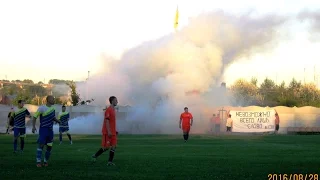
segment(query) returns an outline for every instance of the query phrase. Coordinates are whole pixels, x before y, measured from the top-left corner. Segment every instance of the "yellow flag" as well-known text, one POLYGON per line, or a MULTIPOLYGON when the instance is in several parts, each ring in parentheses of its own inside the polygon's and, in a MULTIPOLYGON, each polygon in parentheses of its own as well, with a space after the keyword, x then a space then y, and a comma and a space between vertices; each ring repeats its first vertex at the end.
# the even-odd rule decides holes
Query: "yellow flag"
POLYGON ((176 11, 174 26, 174 29, 178 29, 177 28, 179 24, 179 16, 178 5, 176 11))

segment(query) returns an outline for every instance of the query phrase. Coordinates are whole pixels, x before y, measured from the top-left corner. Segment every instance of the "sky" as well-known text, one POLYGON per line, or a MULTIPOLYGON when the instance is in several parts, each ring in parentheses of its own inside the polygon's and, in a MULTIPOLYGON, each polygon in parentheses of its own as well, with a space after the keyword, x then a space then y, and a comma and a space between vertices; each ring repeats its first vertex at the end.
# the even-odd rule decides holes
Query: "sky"
MULTIPOLYGON (((184 0, 159 1, 141 0, 130 1, 126 0, 111 1, 107 0, 56 0, 52 1, 34 0, 23 1, 13 0, 8 1, 0 0, 0 79, 31 79, 37 82, 52 79, 85 80, 88 75, 88 70, 93 75, 101 70, 101 56, 111 56, 117 59, 127 50, 146 41, 153 40, 174 32, 173 23, 176 8, 178 4, 180 15, 179 21, 180 27, 187 26, 190 19, 199 14, 206 12, 220 10, 236 14, 246 13, 250 12, 252 16, 272 13, 288 17, 295 17, 303 11, 315 11, 320 10, 320 2, 316 0, 272 0, 268 1, 250 0, 243 0, 239 1, 231 0, 218 1, 212 0, 204 0, 200 1, 184 0)), ((257 77, 260 82, 268 76, 277 82, 288 81, 293 77, 302 81, 313 82, 315 77, 320 79, 320 41, 315 40, 317 28, 311 33, 312 21, 302 21, 297 18, 286 22, 278 32, 281 36, 273 47, 262 52, 255 52, 249 57, 241 57, 228 66, 223 75, 225 81, 230 84, 240 77, 246 78, 257 77)))

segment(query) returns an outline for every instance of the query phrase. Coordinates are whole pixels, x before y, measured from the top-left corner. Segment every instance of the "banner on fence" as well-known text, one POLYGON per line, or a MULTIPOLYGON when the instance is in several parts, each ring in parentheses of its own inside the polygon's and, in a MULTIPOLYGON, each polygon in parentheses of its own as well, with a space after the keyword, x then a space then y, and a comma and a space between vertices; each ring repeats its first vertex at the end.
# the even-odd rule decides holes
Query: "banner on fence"
POLYGON ((229 114, 231 114, 231 118, 233 122, 232 132, 271 132, 275 130, 275 112, 274 108, 269 110, 253 111, 230 111, 229 114))

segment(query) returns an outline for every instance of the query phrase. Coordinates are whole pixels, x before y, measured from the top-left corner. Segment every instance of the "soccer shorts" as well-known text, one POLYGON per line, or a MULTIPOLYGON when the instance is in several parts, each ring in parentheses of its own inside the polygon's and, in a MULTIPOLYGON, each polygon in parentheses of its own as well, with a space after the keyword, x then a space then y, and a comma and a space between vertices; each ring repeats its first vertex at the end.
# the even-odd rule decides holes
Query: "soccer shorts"
POLYGON ((69 127, 59 127, 59 132, 64 133, 68 133, 69 129, 69 127))
POLYGON ((220 132, 220 124, 216 124, 215 127, 215 132, 220 132))
POLYGON ((276 124, 275 126, 275 130, 278 131, 279 129, 279 124, 276 124))
POLYGON ((26 128, 14 128, 14 137, 19 137, 17 136, 24 137, 26 132, 26 128))
POLYGON ((183 125, 182 128, 183 132, 190 132, 190 124, 189 126, 187 125, 183 125))
POLYGON ((54 133, 52 128, 40 128, 39 132, 38 143, 41 144, 45 145, 52 146, 53 143, 54 133))
POLYGON ((112 146, 116 146, 117 144, 117 139, 116 135, 112 135, 111 139, 110 136, 109 138, 107 134, 103 134, 102 137, 102 141, 101 146, 104 148, 110 148, 112 146))

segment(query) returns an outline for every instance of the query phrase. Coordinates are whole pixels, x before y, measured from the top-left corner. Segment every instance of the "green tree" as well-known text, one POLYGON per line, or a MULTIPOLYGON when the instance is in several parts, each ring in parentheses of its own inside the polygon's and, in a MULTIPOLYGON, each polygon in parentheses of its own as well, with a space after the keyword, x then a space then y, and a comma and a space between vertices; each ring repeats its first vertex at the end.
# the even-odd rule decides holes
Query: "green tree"
POLYGON ((19 80, 13 80, 10 82, 17 83, 21 83, 23 81, 19 80))
POLYGON ((301 86, 300 92, 300 102, 299 106, 314 106, 318 107, 320 104, 320 93, 315 84, 311 83, 307 84, 305 84, 301 86))
POLYGON ((277 105, 280 106, 287 106, 288 102, 287 104, 287 91, 288 91, 284 81, 279 85, 277 87, 277 105))
POLYGON ((29 95, 27 94, 22 91, 18 93, 14 99, 13 98, 12 104, 17 105, 18 105, 18 101, 20 100, 24 100, 26 104, 30 104, 32 103, 32 99, 34 99, 29 95))
POLYGON ((251 105, 255 105, 259 104, 259 101, 261 101, 261 98, 258 93, 258 88, 253 84, 243 79, 239 79, 231 86, 232 100, 234 105, 247 106, 251 105))
POLYGON ((3 91, 4 95, 14 95, 21 91, 21 87, 20 89, 16 84, 4 84, 3 91))
POLYGON ((74 81, 66 80, 54 79, 50 79, 49 82, 49 84, 67 84, 72 82, 74 81))
POLYGON ((231 87, 230 91, 232 95, 233 99, 233 104, 236 105, 246 106, 250 105, 271 106, 284 106, 291 107, 295 106, 299 107, 304 106, 311 106, 320 107, 320 91, 315 84, 310 83, 308 84, 303 84, 293 78, 287 87, 284 81, 281 84, 277 85, 273 80, 266 78, 258 88, 257 85, 257 81, 254 77, 249 82, 243 79, 237 80, 231 87))
POLYGON ((296 106, 300 106, 301 98, 300 100, 302 84, 299 80, 299 82, 293 78, 291 82, 289 83, 286 94, 287 94, 286 99, 286 106, 291 107, 296 106))
POLYGON ((291 82, 289 83, 288 87, 286 86, 284 81, 279 85, 277 87, 277 98, 278 106, 283 106, 290 107, 299 106, 300 100, 299 96, 300 94, 301 83, 297 81, 293 78, 291 82))
POLYGON ((263 102, 263 106, 276 106, 277 104, 277 87, 274 81, 270 79, 266 78, 260 86, 259 91, 260 93, 263 97, 264 101, 263 102))
POLYGON ((77 93, 76 88, 76 84, 72 81, 70 82, 69 82, 66 84, 70 87, 71 91, 71 101, 73 105, 73 106, 77 106, 79 104, 80 100, 80 95, 77 93))
POLYGON ((282 97, 285 97, 287 89, 284 81, 279 85, 277 87, 278 95, 282 97))
POLYGON ((258 80, 256 79, 258 78, 252 77, 250 81, 250 83, 257 87, 258 80))
POLYGON ((33 81, 29 79, 26 79, 21 82, 29 84, 34 84, 34 82, 33 81))
POLYGON ((47 90, 43 87, 39 85, 29 85, 25 86, 26 93, 30 94, 33 97, 37 95, 40 96, 46 96, 47 94, 47 90))

